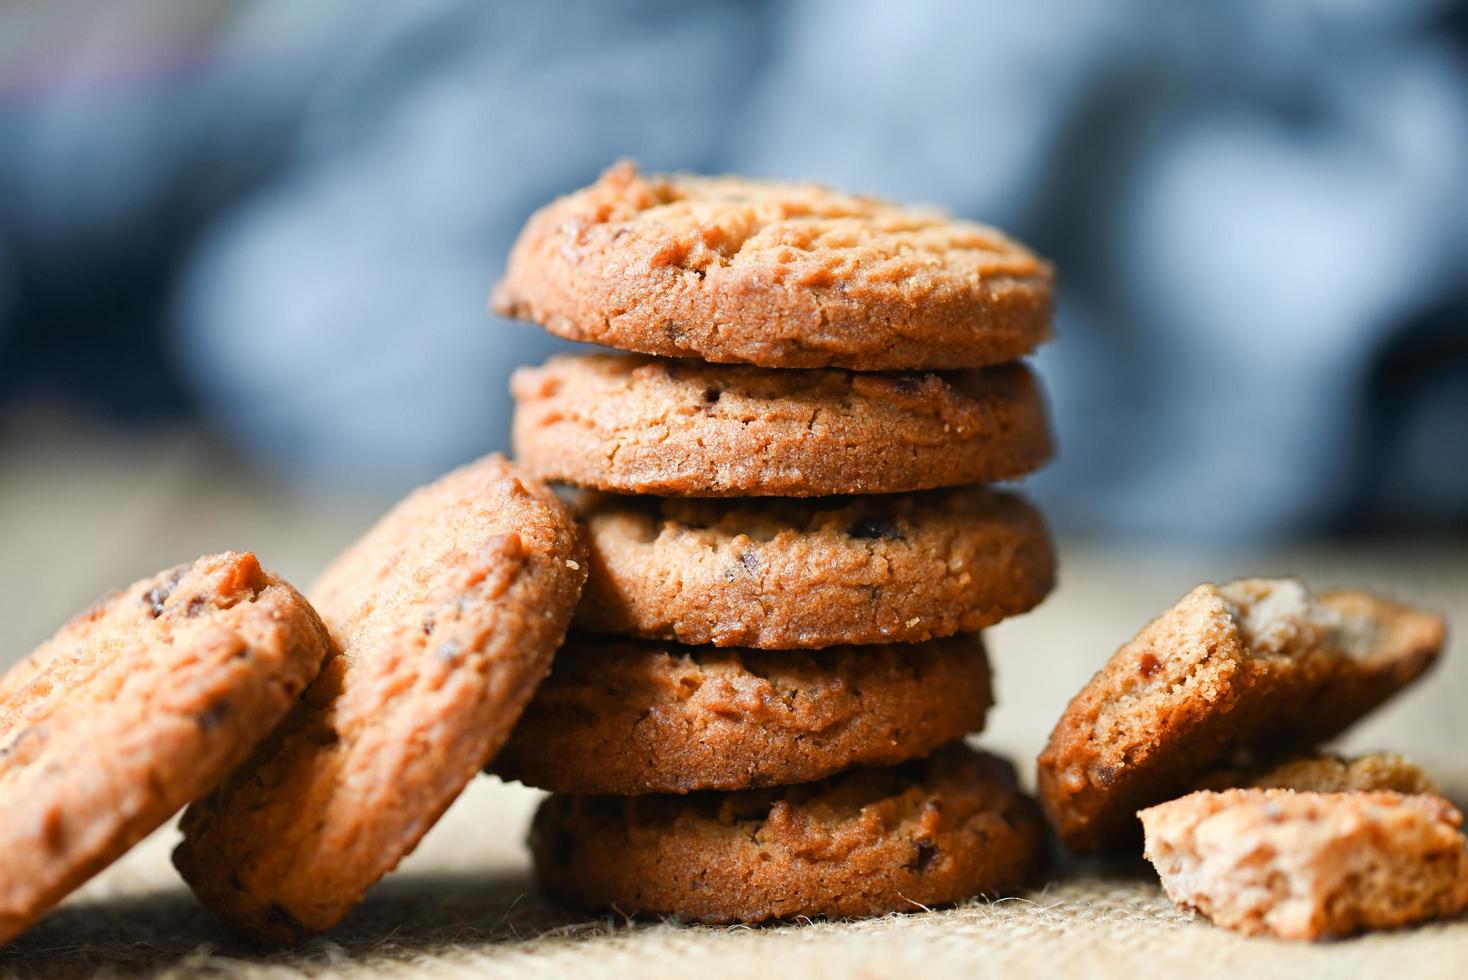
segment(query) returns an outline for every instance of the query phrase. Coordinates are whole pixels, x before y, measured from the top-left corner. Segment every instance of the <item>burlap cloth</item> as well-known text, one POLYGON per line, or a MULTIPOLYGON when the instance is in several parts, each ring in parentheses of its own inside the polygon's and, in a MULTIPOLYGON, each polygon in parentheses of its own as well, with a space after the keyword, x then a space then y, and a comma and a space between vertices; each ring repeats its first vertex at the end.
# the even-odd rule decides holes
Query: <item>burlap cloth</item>
MULTIPOLYGON (((516 975, 753 977, 950 975, 1158 977, 1374 976, 1468 977, 1468 920, 1314 946, 1241 938, 1170 907, 1141 860, 1058 868, 1050 884, 1012 899, 862 922, 723 929, 572 916, 535 895, 522 842, 535 794, 485 778, 477 781, 412 857, 337 931, 301 949, 270 952, 245 947, 195 902, 167 863, 173 830, 151 838, 0 955, 0 974, 24 977, 199 973, 231 976, 516 975)), ((1014 756, 1024 774, 1064 703, 1111 650, 1197 581, 1251 573, 1300 572, 1314 585, 1351 584, 1381 589, 1447 610, 1456 629, 1444 667, 1350 735, 1348 748, 1396 748, 1425 763, 1462 803, 1468 793, 1468 550, 1460 542, 1431 549, 1358 545, 1266 554, 1206 555, 1194 549, 1125 548, 1063 543, 1061 588, 1039 611, 991 631, 1000 704, 979 743, 1014 756)), ((149 456, 134 445, 97 475, 102 448, 83 458, 72 452, 48 462, 33 443, 0 470, 0 536, 12 561, 1 564, 0 667, 101 591, 207 549, 250 546, 289 577, 306 582, 365 520, 361 513, 339 517, 242 483, 193 450, 169 444, 149 456), (56 548, 70 534, 85 552, 56 548)))

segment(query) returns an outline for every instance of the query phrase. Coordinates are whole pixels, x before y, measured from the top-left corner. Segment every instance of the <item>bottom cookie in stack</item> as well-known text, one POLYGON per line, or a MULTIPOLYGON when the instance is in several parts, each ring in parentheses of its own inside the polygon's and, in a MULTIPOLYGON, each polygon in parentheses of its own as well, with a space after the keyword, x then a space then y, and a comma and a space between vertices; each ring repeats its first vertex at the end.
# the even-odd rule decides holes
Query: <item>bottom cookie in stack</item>
POLYGON ((536 816, 531 843, 541 884, 550 894, 575 907, 672 916, 713 923, 876 915, 1002 892, 1022 884, 1041 862, 1043 836, 1037 806, 1019 791, 1009 763, 964 747, 958 740, 982 727, 991 700, 990 673, 981 639, 975 634, 913 644, 881 644, 806 652, 727 649, 582 636, 570 640, 494 766, 501 775, 555 791, 536 816))
POLYGON ((1044 836, 1035 804, 1018 790, 1012 766, 999 758, 954 744, 924 759, 893 767, 856 769, 818 782, 759 790, 623 797, 556 794, 547 799, 533 820, 530 842, 542 888, 562 901, 582 908, 671 915, 706 923, 756 922, 797 917, 861 917, 922 908, 1021 886, 1037 870, 1044 836))

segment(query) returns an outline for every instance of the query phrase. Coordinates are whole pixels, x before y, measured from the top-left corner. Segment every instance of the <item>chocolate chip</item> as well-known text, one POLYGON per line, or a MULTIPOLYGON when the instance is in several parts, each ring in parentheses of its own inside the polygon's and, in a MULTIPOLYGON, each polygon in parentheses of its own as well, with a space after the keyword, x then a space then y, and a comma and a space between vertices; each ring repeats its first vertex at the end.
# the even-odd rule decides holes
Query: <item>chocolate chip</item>
POLYGON ((225 699, 220 699, 196 714, 194 719, 202 732, 209 732, 218 727, 229 714, 229 702, 225 699))
POLYGON ((195 595, 190 599, 185 611, 186 617, 191 618, 196 617, 202 613, 207 604, 207 600, 202 596, 195 595))
POLYGON ((903 540, 903 536, 893 519, 882 517, 867 517, 854 522, 848 529, 847 533, 851 538, 864 539, 903 540))
POLYGON ((920 873, 926 870, 932 863, 939 853, 937 845, 927 840, 919 840, 916 846, 916 854, 912 862, 906 866, 910 869, 920 873))
POLYGON ((900 394, 915 394, 919 392, 923 381, 923 377, 918 375, 907 375, 896 381, 894 385, 894 391, 900 394))
POLYGON ((435 627, 435 621, 433 615, 430 613, 424 616, 422 628, 425 636, 431 636, 435 627))
POLYGON ((152 617, 156 619, 165 611, 165 605, 183 576, 186 566, 180 566, 172 571, 166 578, 145 593, 142 598, 144 604, 149 607, 152 617))

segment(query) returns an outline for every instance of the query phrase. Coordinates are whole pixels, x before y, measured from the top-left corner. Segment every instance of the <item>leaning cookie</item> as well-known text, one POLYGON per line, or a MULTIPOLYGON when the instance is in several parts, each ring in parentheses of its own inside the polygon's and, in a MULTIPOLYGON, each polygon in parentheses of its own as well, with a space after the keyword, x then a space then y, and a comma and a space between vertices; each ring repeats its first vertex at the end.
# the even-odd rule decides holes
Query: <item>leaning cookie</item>
POLYGON ((1017 478, 1040 467, 1052 453, 1045 407, 1033 375, 1021 364, 950 374, 860 374, 840 370, 774 371, 623 355, 555 356, 541 366, 517 369, 510 383, 516 406, 511 432, 519 462, 540 477, 607 491, 701 497, 754 496, 810 496, 892 493, 1017 478))
POLYGON ((501 745, 543 676, 565 631, 586 573, 584 552, 571 514, 547 489, 495 455, 454 472, 405 499, 334 563, 311 593, 339 649, 280 730, 214 793, 188 809, 182 821, 184 840, 174 854, 175 864, 206 905, 235 926, 262 939, 290 942, 337 924, 378 878, 398 864, 501 745))
POLYGON ((1005 362, 1027 354, 1050 334, 1052 267, 992 228, 811 185, 685 175, 642 175, 625 162, 608 170, 595 185, 557 200, 535 214, 520 235, 491 304, 497 313, 531 320, 561 336, 645 353, 784 368, 837 367, 870 370, 970 367, 1005 362))
POLYGON ((1141 811, 1148 859, 1156 866, 1167 895, 1180 906, 1200 911, 1216 924, 1248 934, 1310 940, 1455 916, 1468 906, 1468 844, 1460 831, 1462 815, 1441 796, 1384 792, 1322 793, 1252 789, 1197 793, 1141 811))
POLYGON ((1063 841, 1074 850, 1090 851, 1124 842, 1136 834, 1135 810, 1193 790, 1198 780, 1242 749, 1264 759, 1307 749, 1337 734, 1426 671, 1437 659, 1445 638, 1441 616, 1358 592, 1333 592, 1314 597, 1297 580, 1254 580, 1198 587, 1119 650, 1068 705, 1039 760, 1039 798, 1063 841))
POLYGON ((973 487, 908 495, 872 497, 725 501, 594 495, 581 506, 591 565, 586 590, 576 615, 577 625, 592 631, 705 644, 776 649, 810 649, 850 643, 913 642, 981 629, 1036 606, 1054 586, 1055 561, 1048 535, 1038 512, 1017 496, 973 487))
POLYGON ((209 555, 113 593, 76 618, 0 680, 0 914, 0 944, 14 938, 72 890, 102 869, 191 801, 210 791, 282 718, 320 668, 330 646, 325 629, 308 603, 289 585, 263 570, 251 553, 209 555))
POLYGON ((552 671, 494 763, 495 772, 547 790, 579 794, 683 793, 698 790, 734 790, 814 781, 855 766, 892 764, 919 757, 982 728, 991 697, 989 668, 980 637, 969 635, 921 643, 836 648, 819 652, 765 651, 680 647, 675 644, 577 636, 558 651, 552 671))
POLYGON ((552 795, 535 816, 530 841, 540 883, 553 896, 579 909, 616 909, 628 914, 671 915, 707 923, 753 922, 800 917, 862 917, 959 901, 980 894, 1002 894, 1023 884, 1041 863, 1044 834, 1032 801, 1018 790, 1011 766, 994 757, 954 745, 929 758, 894 768, 856 770, 819 783, 737 793, 623 797, 552 795))

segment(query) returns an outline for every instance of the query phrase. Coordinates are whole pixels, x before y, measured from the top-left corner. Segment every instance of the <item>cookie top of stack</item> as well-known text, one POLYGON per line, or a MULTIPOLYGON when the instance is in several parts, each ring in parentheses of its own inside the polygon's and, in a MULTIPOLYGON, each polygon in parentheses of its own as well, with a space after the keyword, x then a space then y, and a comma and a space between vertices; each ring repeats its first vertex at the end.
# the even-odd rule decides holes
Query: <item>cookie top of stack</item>
POLYGON ((842 367, 860 371, 956 369, 1003 363, 1025 355, 1050 335, 1053 277, 1050 265, 991 227, 813 185, 694 175, 644 175, 625 161, 607 170, 595 184, 548 204, 531 218, 510 254, 507 273, 491 300, 494 311, 538 323, 556 335, 642 353, 781 368, 842 367))

